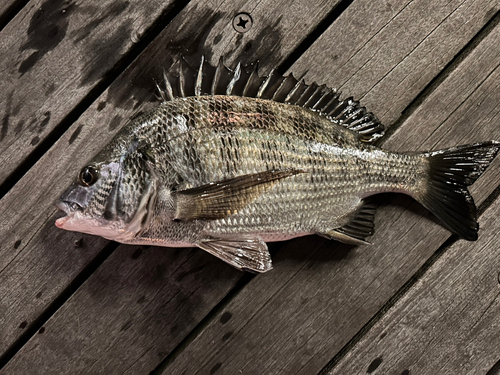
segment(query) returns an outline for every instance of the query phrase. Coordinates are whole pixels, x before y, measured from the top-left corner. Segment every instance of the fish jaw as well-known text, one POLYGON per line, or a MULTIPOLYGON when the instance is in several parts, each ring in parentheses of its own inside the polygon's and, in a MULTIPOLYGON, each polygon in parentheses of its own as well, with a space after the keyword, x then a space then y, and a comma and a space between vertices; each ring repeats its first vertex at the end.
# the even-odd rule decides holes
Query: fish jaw
POLYGON ((61 229, 85 233, 99 236, 122 243, 132 243, 137 236, 148 226, 155 201, 157 180, 153 179, 148 185, 146 192, 142 198, 140 204, 136 213, 131 221, 127 223, 121 220, 108 220, 101 217, 90 217, 84 214, 79 204, 72 201, 65 201, 64 196, 55 202, 55 206, 67 215, 60 218, 55 221, 55 225, 61 229))
POLYGON ((55 202, 55 206, 67 215, 57 219, 55 222, 56 227, 66 230, 80 232, 100 236, 114 241, 119 235, 123 235, 123 231, 118 228, 116 224, 100 219, 87 217, 73 204, 67 202, 60 199, 55 202))

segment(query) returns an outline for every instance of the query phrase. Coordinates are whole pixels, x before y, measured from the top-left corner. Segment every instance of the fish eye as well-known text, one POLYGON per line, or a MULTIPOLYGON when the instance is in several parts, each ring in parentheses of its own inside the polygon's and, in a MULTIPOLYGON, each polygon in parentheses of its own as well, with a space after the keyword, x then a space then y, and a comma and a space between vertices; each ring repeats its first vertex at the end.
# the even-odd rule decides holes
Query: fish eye
POLYGON ((88 166, 83 168, 80 172, 79 177, 79 182, 84 186, 90 186, 94 184, 97 181, 98 177, 98 173, 96 169, 90 166, 88 166))

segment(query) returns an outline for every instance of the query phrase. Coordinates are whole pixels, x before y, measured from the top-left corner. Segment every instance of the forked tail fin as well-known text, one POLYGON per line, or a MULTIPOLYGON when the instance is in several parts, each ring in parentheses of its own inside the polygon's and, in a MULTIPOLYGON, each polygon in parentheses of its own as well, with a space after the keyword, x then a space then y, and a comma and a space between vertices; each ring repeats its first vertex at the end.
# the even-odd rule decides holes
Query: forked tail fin
POLYGON ((420 203, 434 214, 450 230, 466 240, 473 241, 477 240, 478 225, 475 204, 467 188, 483 173, 497 154, 500 148, 500 142, 491 141, 482 143, 460 146, 438 151, 430 152, 422 154, 428 159, 429 170, 428 183, 425 192, 415 197, 420 203))

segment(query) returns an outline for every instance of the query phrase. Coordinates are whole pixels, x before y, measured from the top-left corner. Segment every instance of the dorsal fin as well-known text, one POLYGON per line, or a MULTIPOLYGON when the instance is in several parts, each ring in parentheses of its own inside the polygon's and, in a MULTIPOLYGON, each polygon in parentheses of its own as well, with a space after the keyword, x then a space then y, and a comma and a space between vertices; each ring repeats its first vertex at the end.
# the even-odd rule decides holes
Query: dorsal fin
POLYGON ((217 67, 212 67, 202 58, 198 69, 194 69, 181 57, 177 63, 173 65, 169 72, 164 74, 165 89, 159 89, 161 97, 165 102, 180 97, 207 95, 230 95, 266 99, 303 107, 316 111, 321 115, 327 118, 333 123, 340 125, 359 134, 359 139, 364 142, 371 142, 383 136, 385 128, 373 113, 369 112, 351 97, 341 100, 339 92, 324 85, 320 86, 314 83, 308 85, 302 80, 298 81, 292 74, 285 77, 273 70, 266 77, 259 77, 256 63, 248 67, 238 63, 234 70, 229 69, 224 64, 221 56, 217 67))

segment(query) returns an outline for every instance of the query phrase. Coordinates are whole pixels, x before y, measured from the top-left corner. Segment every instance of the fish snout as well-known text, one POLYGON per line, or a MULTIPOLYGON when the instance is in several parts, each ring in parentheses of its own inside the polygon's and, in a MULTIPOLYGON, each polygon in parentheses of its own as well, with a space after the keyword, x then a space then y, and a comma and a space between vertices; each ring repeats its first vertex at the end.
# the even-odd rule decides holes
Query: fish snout
POLYGON ((74 183, 66 190, 54 204, 57 208, 63 211, 68 214, 74 211, 80 211, 84 209, 88 204, 92 196, 92 193, 89 188, 74 183))

